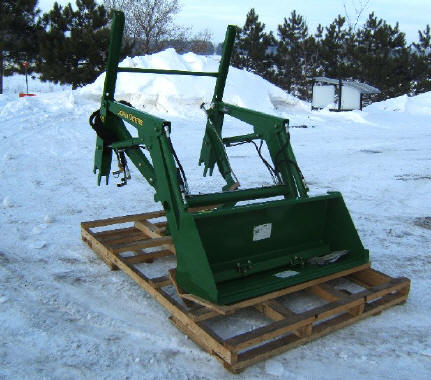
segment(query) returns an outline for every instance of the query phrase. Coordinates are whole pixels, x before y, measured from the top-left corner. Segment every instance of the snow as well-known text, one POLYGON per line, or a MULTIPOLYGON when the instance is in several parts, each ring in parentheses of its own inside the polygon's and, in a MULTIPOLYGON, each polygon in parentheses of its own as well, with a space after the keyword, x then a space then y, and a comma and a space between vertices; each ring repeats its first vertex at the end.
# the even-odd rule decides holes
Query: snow
POLYGON ((8 208, 13 207, 13 205, 9 197, 7 195, 3 200, 2 205, 4 206, 2 207, 8 208))
MULTIPOLYGON (((249 368, 239 375, 231 375, 216 361, 168 322, 168 313, 126 275, 118 271, 111 272, 80 239, 80 222, 89 220, 160 209, 153 201, 153 192, 136 170, 132 170, 132 179, 126 187, 118 189, 112 177, 109 186, 97 187, 92 171, 95 135, 88 123, 88 117, 98 106, 103 78, 80 90, 35 82, 29 90, 38 94, 32 98, 17 98, 18 84, 23 78, 6 79, 6 93, 0 96, 0 226, 0 378, 49 378, 210 379, 317 378, 330 379, 407 378, 428 379, 431 372, 431 299, 429 295, 431 262, 430 196, 431 164, 430 148, 431 138, 431 92, 410 98, 405 96, 374 104, 361 111, 334 113, 324 110, 310 112, 310 105, 292 97, 262 79, 244 71, 230 69, 225 101, 289 118, 291 126, 309 126, 305 128, 291 128, 292 146, 313 195, 335 189, 341 191, 364 244, 369 249, 374 268, 394 276, 407 276, 413 281, 407 303, 249 368)), ((197 166, 205 119, 199 103, 211 101, 214 79, 165 76, 121 74, 117 89, 117 99, 125 99, 140 108, 172 121, 173 142, 194 191, 219 189, 223 183, 219 177, 202 179, 202 167, 197 166)), ((148 57, 126 58, 123 65, 209 71, 217 70, 217 57, 200 57, 192 54, 180 55, 168 50, 148 57)), ((228 149, 234 170, 244 187, 271 184, 271 180, 252 147, 244 145, 228 149)), ((226 117, 226 136, 248 131, 244 125, 226 117)), ((251 314, 246 325, 257 326, 261 322, 251 314)))
POLYGON ((269 359, 265 364, 265 370, 268 375, 271 375, 275 377, 280 377, 283 375, 284 371, 284 367, 282 363, 279 360, 275 359, 269 359))
MULTIPOLYGON (((216 79, 212 77, 177 76, 149 74, 119 73, 116 88, 116 98, 125 100, 150 112, 162 112, 171 116, 177 116, 188 117, 192 114, 199 115, 203 114, 199 107, 203 102, 209 103, 212 98, 214 86, 216 79), (183 112, 185 107, 188 112, 183 112)), ((228 103, 244 107, 252 108, 259 104, 260 111, 271 112, 274 108, 273 102, 280 102, 286 105, 291 103, 296 104, 298 100, 261 78, 244 70, 230 68, 224 99, 228 103)), ((170 70, 217 72, 219 60, 218 56, 200 56, 193 53, 189 53, 182 55, 177 54, 174 49, 169 49, 149 56, 129 58, 124 59, 119 66, 137 68, 154 68, 170 70)), ((94 83, 82 89, 80 92, 98 100, 102 94, 105 75, 101 74, 94 83)))
MULTIPOLYGON (((28 93, 50 93, 56 91, 65 91, 71 89, 71 85, 65 85, 55 84, 51 82, 43 82, 38 79, 38 75, 32 74, 28 74, 28 93)), ((26 93, 27 91, 25 76, 26 75, 14 74, 11 76, 7 76, 3 78, 3 92, 6 94, 11 94, 26 93)))
POLYGON ((410 97, 406 95, 403 95, 396 98, 390 99, 384 102, 375 103, 371 105, 366 109, 370 110, 386 110, 406 113, 410 115, 431 115, 431 110, 429 106, 431 99, 431 91, 414 97, 410 97))

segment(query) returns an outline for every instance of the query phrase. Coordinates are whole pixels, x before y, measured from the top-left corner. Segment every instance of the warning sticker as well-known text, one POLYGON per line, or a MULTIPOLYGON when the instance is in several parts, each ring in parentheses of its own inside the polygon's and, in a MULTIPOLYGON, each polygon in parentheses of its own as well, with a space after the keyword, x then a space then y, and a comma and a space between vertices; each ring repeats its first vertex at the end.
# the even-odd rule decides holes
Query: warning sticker
POLYGON ((272 223, 268 223, 266 224, 258 225, 253 228, 253 241, 256 241, 266 239, 270 237, 272 228, 272 223))

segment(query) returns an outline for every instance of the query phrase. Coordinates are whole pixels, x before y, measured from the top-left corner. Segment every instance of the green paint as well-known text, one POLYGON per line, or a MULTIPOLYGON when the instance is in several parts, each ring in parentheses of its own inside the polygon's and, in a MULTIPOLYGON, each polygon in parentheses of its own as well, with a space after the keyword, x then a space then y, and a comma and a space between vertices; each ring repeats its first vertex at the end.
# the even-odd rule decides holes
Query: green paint
POLYGON ((322 196, 310 197, 293 153, 288 132, 288 120, 225 103, 222 99, 237 27, 228 26, 218 73, 191 72, 172 70, 117 68, 124 24, 124 14, 115 10, 112 27, 104 90, 100 109, 103 125, 116 138, 108 145, 99 136, 96 143, 95 164, 99 184, 101 177, 109 177, 113 149, 122 149, 154 189, 156 201, 160 201, 167 215, 168 229, 173 239, 177 254, 177 281, 185 291, 219 304, 229 304, 360 265, 368 262, 368 252, 362 244, 340 193, 330 193, 322 196), (211 176, 216 165, 226 182, 223 191, 209 194, 185 194, 180 186, 177 166, 170 145, 169 135, 171 128, 171 122, 115 101, 115 85, 118 72, 149 73, 176 75, 209 76, 217 78, 211 105, 206 109, 207 121, 199 162, 204 164, 204 176, 208 171, 211 176), (279 181, 278 185, 249 189, 231 190, 236 183, 225 147, 240 142, 248 142, 261 139, 266 144, 279 181), (253 132, 245 135, 222 137, 224 115, 229 115, 252 126, 253 132), (334 263, 321 266, 307 262, 310 258, 348 249, 348 253, 334 263), (219 206, 212 210, 189 212, 188 207, 207 206, 219 206), (132 136, 125 126, 125 122, 136 128, 137 136, 132 136), (295 271, 296 275, 284 277, 283 271, 295 271), (258 199, 262 201, 240 205, 236 203, 258 199), (140 150, 143 145, 149 152, 148 157, 140 150), (283 199, 269 199, 277 196, 283 199))
POLYGON ((121 67, 116 71, 119 72, 142 73, 164 74, 169 75, 180 75, 197 76, 201 76, 218 77, 218 72, 194 72, 178 70, 171 70, 153 69, 131 68, 125 68, 121 67))

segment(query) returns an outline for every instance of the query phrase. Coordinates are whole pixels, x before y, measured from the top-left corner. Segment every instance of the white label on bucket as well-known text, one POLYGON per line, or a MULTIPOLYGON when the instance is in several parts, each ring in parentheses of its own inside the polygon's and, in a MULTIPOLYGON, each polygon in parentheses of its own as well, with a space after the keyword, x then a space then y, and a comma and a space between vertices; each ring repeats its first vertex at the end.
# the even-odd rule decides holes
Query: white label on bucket
POLYGON ((270 237, 271 235, 272 223, 266 223, 268 224, 264 224, 256 226, 253 229, 253 241, 256 241, 266 239, 270 237))
POLYGON ((280 272, 274 275, 275 276, 281 278, 285 278, 297 275, 299 272, 294 271, 290 270, 285 270, 287 271, 280 272))

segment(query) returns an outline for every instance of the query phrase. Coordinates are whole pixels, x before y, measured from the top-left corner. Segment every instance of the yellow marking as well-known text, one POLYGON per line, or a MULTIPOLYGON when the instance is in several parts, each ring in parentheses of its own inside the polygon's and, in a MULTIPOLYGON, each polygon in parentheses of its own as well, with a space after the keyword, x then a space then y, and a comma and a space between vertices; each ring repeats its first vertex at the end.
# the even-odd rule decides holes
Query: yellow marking
POLYGON ((141 126, 143 126, 143 120, 130 113, 127 113, 122 110, 120 110, 117 114, 117 115, 130 121, 138 124, 141 126))

